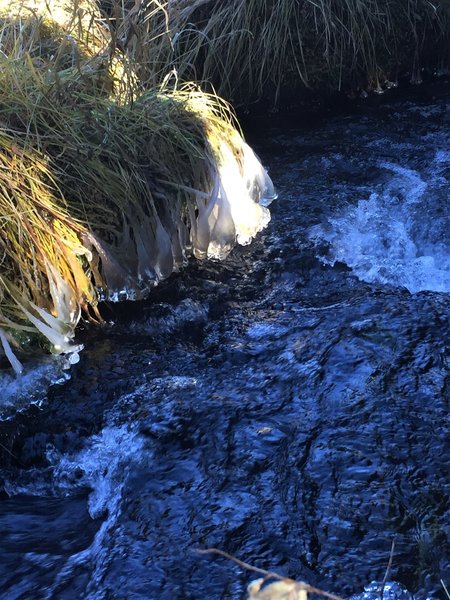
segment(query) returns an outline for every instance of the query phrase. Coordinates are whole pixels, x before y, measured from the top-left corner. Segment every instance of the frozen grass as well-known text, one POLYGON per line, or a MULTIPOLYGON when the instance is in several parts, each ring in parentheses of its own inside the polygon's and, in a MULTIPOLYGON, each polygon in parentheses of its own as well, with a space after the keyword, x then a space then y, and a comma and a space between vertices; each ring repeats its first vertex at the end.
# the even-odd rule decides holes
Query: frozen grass
POLYGON ((405 68, 418 81, 423 63, 448 64, 450 4, 423 0, 147 0, 139 2, 111 1, 108 19, 96 1, 0 0, 0 252, 0 352, 20 372, 16 348, 46 341, 56 351, 68 351, 80 316, 98 320, 97 300, 144 297, 154 284, 184 264, 189 256, 224 258, 235 243, 248 243, 270 218, 265 205, 275 196, 270 179, 249 147, 244 143, 229 106, 214 94, 204 94, 191 80, 203 83, 244 104, 266 96, 276 104, 283 90, 380 88, 405 68))
POLYGON ((87 318, 100 320, 96 306, 99 299, 117 300, 143 298, 156 283, 184 264, 189 256, 224 258, 236 242, 247 243, 268 222, 268 210, 259 204, 274 196, 273 188, 260 163, 240 135, 228 105, 215 96, 202 93, 193 84, 147 91, 139 80, 134 63, 117 49, 115 41, 104 34, 104 24, 94 11, 92 18, 65 19, 63 27, 47 16, 4 16, 0 28, 0 254, 0 351, 19 373, 22 367, 15 357, 20 344, 29 350, 34 340, 45 340, 54 351, 71 352, 75 328, 83 312, 87 318), (92 25, 94 32, 87 35, 85 28, 92 25))
POLYGON ((234 102, 246 104, 262 97, 269 98, 276 104, 282 90, 293 92, 308 89, 316 91, 331 90, 381 89, 385 83, 407 73, 417 83, 423 66, 450 66, 450 3, 441 1, 414 0, 148 0, 137 3, 129 10, 115 2, 113 10, 115 29, 123 49, 137 58, 143 78, 157 84, 174 68, 181 80, 194 80, 212 84, 219 94, 234 102))

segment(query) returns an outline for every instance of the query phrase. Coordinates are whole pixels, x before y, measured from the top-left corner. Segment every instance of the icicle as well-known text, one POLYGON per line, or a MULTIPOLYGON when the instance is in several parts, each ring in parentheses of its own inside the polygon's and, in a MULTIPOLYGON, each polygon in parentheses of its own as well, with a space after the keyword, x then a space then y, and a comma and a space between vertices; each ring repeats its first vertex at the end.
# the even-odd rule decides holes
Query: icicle
MULTIPOLYGON (((265 227, 270 220, 270 214, 267 208, 263 207, 252 198, 250 194, 254 193, 254 178, 247 178, 247 182, 245 181, 236 158, 229 146, 222 141, 220 152, 223 159, 218 169, 222 186, 225 194, 229 201, 232 216, 236 230, 236 240, 239 244, 244 245, 249 244, 255 235, 265 227), (253 181, 249 187, 248 181, 253 181)), ((260 173, 260 164, 255 157, 258 168, 256 173, 260 173)), ((249 168, 244 166, 244 172, 249 172, 249 168)))
POLYGON ((71 324, 64 321, 54 316, 50 313, 44 309, 38 306, 34 303, 30 301, 29 303, 33 310, 38 313, 39 317, 50 327, 56 332, 64 336, 73 336, 73 332, 76 324, 71 324))
POLYGON ((96 251, 102 262, 101 272, 107 286, 107 299, 114 302, 124 299, 134 299, 138 288, 137 281, 131 274, 129 270, 121 266, 117 260, 112 256, 112 252, 107 250, 107 246, 105 242, 101 241, 91 232, 87 232, 82 235, 82 241, 85 246, 92 246, 96 251))
POLYGON ((140 284, 146 286, 150 285, 152 288, 157 282, 157 276, 155 268, 156 240, 153 232, 149 224, 147 224, 148 230, 144 228, 136 223, 132 223, 132 227, 136 246, 136 251, 138 259, 137 270, 137 276, 140 284))
POLYGON ((186 256, 186 235, 185 231, 186 229, 185 225, 181 221, 179 218, 177 225, 174 224, 172 229, 170 233, 170 239, 172 248, 173 264, 173 270, 176 271, 186 264, 187 261, 186 256), (181 232, 184 230, 183 235, 181 232))
POLYGON ((198 211, 198 216, 193 206, 189 203, 189 212, 191 223, 191 236, 193 253, 196 258, 201 259, 207 258, 212 229, 215 223, 215 217, 212 213, 217 201, 220 187, 220 179, 215 165, 210 164, 210 177, 213 182, 213 187, 209 196, 200 192, 196 193, 196 203, 198 211))
POLYGON ((55 267, 45 260, 45 262, 50 292, 57 318, 61 322, 75 327, 80 317, 81 311, 78 299, 74 290, 61 276, 55 267))
POLYGON ((242 143, 243 159, 243 177, 251 198, 260 204, 265 207, 269 206, 274 199, 278 198, 272 181, 267 172, 262 165, 259 159, 252 149, 244 142, 242 143))
POLYGON ((209 218, 217 200, 217 195, 214 191, 206 202, 198 193, 196 200, 199 213, 197 218, 196 227, 196 236, 194 241, 193 239, 193 252, 195 257, 199 259, 203 259, 207 257, 208 245, 209 247, 211 230, 210 225, 209 218))
POLYGON ((170 252, 172 265, 172 271, 178 270, 181 267, 186 264, 186 226, 183 222, 181 217, 182 213, 182 207, 179 198, 169 201, 164 196, 155 206, 156 211, 163 227, 167 234, 171 248, 170 252))
POLYGON ((160 280, 166 278, 173 272, 174 266, 174 261, 172 251, 172 245, 170 236, 162 224, 158 216, 155 214, 156 222, 156 236, 157 258, 155 269, 160 280))
POLYGON ((220 185, 220 192, 213 213, 215 213, 215 222, 212 228, 211 236, 211 240, 208 247, 208 257, 224 260, 234 246, 236 241, 236 230, 232 216, 230 204, 228 198, 222 185, 220 185))
POLYGON ((16 374, 16 375, 20 375, 23 371, 23 366, 17 358, 12 350, 11 346, 7 337, 6 333, 0 328, 0 341, 3 347, 4 352, 7 359, 10 363, 12 367, 16 374))
MULTIPOLYGON (((54 349, 57 353, 62 353, 77 352, 82 349, 82 345, 76 346, 73 345, 70 338, 73 337, 73 333, 71 336, 62 334, 58 329, 55 329, 47 323, 51 323, 52 315, 46 312, 46 323, 40 320, 24 307, 20 306, 21 310, 23 311, 27 318, 52 345, 54 349)), ((41 308, 39 314, 45 313, 41 308)), ((33 306, 34 310, 37 306, 33 306)))

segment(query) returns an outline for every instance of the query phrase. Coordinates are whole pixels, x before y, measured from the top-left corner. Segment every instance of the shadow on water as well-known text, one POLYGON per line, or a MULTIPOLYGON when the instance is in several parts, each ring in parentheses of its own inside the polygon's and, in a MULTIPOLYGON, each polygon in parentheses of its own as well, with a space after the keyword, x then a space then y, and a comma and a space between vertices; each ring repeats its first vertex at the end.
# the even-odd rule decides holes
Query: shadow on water
POLYGON ((251 246, 235 250, 225 263, 194 264, 159 287, 145 304, 126 304, 110 310, 115 326, 82 334, 86 348, 69 381, 51 387, 40 407, 32 406, 1 424, 2 459, 0 513, 0 595, 9 598, 96 598, 221 599, 242 598, 250 576, 223 559, 199 557, 191 549, 215 546, 263 568, 269 568, 346 596, 384 577, 393 538, 397 540, 389 579, 401 582, 418 598, 442 596, 440 579, 449 582, 449 363, 448 262, 449 99, 442 90, 434 100, 393 103, 326 120, 314 129, 280 127, 260 136, 257 145, 282 193, 272 210, 272 224, 251 246))

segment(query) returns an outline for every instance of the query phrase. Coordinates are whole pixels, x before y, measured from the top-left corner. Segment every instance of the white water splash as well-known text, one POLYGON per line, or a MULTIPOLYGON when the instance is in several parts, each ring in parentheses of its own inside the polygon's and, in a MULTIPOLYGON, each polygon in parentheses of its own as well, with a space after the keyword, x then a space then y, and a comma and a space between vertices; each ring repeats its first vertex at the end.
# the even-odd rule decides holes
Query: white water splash
POLYGON ((92 437, 85 448, 78 453, 61 455, 52 449, 48 450, 47 457, 54 466, 53 485, 53 492, 70 495, 79 487, 92 487, 88 503, 88 509, 92 518, 98 518, 105 515, 105 519, 97 532, 91 545, 83 550, 69 557, 51 586, 47 589, 45 598, 55 598, 61 586, 70 579, 79 567, 89 565, 90 576, 86 591, 89 598, 101 600, 105 597, 105 591, 101 584, 104 575, 114 556, 114 541, 120 533, 118 522, 122 511, 123 491, 130 472, 143 458, 144 441, 134 430, 133 426, 127 424, 117 426, 111 425, 104 428, 99 434, 92 437))
POLYGON ((351 596, 349 600, 378 600, 381 596, 386 600, 414 600, 414 596, 402 585, 396 582, 388 581, 383 583, 375 581, 364 587, 364 593, 351 596))
MULTIPOLYGON (((125 490, 129 477, 143 462, 151 459, 151 453, 149 449, 144 453, 145 437, 140 436, 134 423, 120 423, 115 421, 124 421, 114 410, 104 415, 107 423, 99 433, 87 439, 83 448, 73 452, 61 452, 51 445, 47 446, 46 457, 49 465, 42 469, 34 469, 30 481, 26 476, 15 482, 5 481, 4 490, 12 498, 17 495, 25 495, 41 497, 67 497, 76 496, 78 492, 90 488, 87 508, 92 519, 103 519, 90 545, 79 551, 67 556, 52 583, 42 590, 42 597, 49 600, 58 596, 81 568, 89 571, 89 577, 86 583, 86 597, 96 600, 107 598, 102 582, 104 575, 120 548, 115 546, 122 533, 119 522, 123 509, 125 490)), ((146 386, 141 386, 132 394, 122 396, 120 402, 126 403, 142 393, 146 393, 146 386)), ((36 564, 40 566, 45 558, 40 552, 35 558, 36 564)), ((33 552, 26 554, 26 561, 33 561, 33 552)))
POLYGON ((385 161, 379 165, 393 174, 379 192, 370 194, 369 198, 360 200, 357 204, 345 207, 341 212, 330 217, 327 223, 312 227, 309 237, 317 243, 326 242, 329 246, 328 253, 319 257, 324 263, 334 265, 337 261, 347 264, 360 279, 367 282, 388 284, 407 288, 412 294, 424 290, 443 292, 450 292, 450 241, 448 233, 448 193, 438 175, 444 166, 450 164, 448 153, 437 151, 434 164, 426 181, 418 171, 385 161))
POLYGON ((69 367, 78 356, 50 356, 41 358, 38 362, 27 364, 19 378, 10 370, 5 370, 0 373, 0 420, 7 419, 9 415, 28 407, 32 404, 40 405, 45 398, 51 385, 65 383, 70 377, 69 367))

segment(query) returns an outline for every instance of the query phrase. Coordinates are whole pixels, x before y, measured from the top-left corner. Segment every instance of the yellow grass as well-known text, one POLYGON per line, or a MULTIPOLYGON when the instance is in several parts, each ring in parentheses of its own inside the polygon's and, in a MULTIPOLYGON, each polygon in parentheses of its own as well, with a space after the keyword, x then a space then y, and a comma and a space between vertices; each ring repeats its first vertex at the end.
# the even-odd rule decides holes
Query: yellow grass
POLYGON ((54 351, 70 352, 76 326, 82 314, 98 321, 97 301, 144 298, 155 284, 186 263, 189 256, 224 258, 236 242, 247 243, 270 219, 264 206, 274 195, 273 186, 251 149, 243 141, 228 105, 215 96, 202 93, 195 85, 142 90, 132 63, 116 52, 114 46, 96 48, 67 37, 67 30, 46 16, 4 18, 0 30, 0 219, 2 231, 0 246, 0 350, 18 372, 22 368, 15 358, 19 344, 29 349, 33 339, 44 339, 54 351), (117 65, 122 67, 122 77, 117 81, 117 65))

